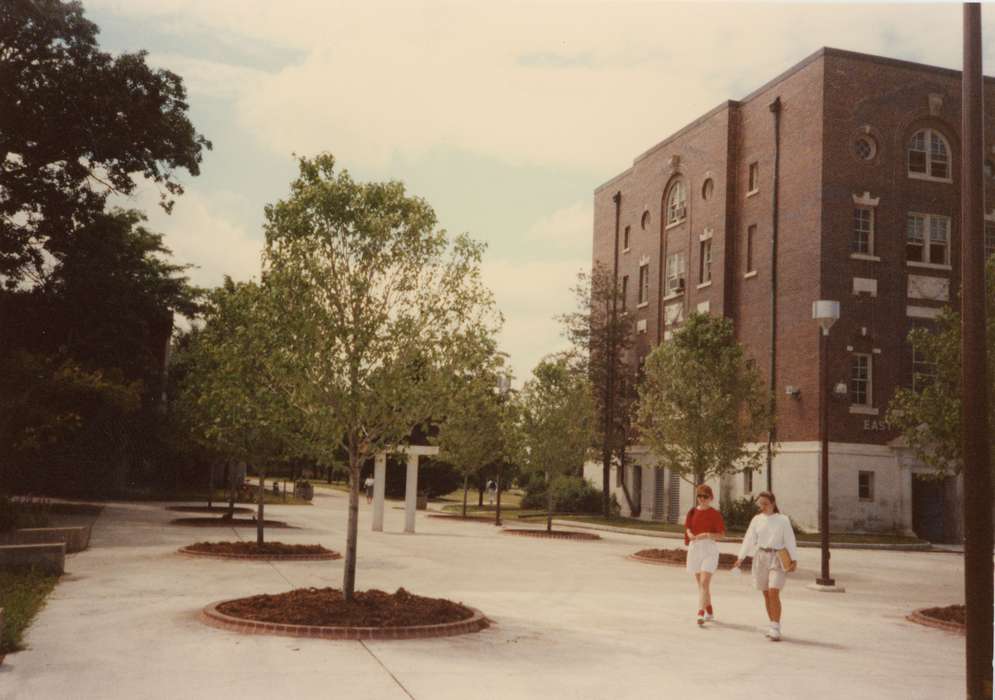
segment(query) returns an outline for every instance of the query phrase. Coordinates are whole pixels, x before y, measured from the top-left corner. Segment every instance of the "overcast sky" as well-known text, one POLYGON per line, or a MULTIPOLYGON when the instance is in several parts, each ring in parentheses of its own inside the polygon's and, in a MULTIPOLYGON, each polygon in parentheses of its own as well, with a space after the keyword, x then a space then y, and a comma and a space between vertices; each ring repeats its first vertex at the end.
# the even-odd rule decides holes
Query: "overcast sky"
MULTIPOLYGON (((171 69, 186 80, 194 125, 214 143, 198 178, 184 177, 187 191, 169 217, 157 211, 151 191, 135 197, 180 261, 198 265, 191 278, 201 285, 217 285, 225 273, 242 280, 258 275, 263 205, 285 196, 296 169, 291 155, 330 151, 357 179, 399 179, 434 206, 443 227, 486 241, 485 276, 507 321, 500 341, 521 381, 541 356, 565 346, 554 316, 573 309, 571 289, 578 271, 591 265, 592 189, 630 165, 635 156, 722 101, 740 98, 822 46, 831 46, 960 69, 962 24, 960 5, 726 4, 563 2, 338 3, 319 0, 83 0, 88 16, 101 27, 100 45, 109 52, 148 50, 150 64, 171 69)), ((995 30, 995 11, 983 13, 986 36, 995 30)))

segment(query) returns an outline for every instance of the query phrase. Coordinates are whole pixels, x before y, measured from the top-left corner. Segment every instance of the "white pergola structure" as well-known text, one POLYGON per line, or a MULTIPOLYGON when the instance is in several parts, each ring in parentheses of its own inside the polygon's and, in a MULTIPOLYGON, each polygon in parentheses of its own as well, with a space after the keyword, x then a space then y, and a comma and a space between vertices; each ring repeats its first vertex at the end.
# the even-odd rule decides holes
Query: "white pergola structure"
MULTIPOLYGON (((433 446, 410 445, 397 448, 394 452, 402 453, 407 455, 406 491, 405 496, 405 533, 415 533, 415 519, 417 500, 417 482, 419 457, 423 455, 435 455, 439 453, 439 447, 433 446)), ((382 532, 383 528, 385 487, 387 452, 380 452, 375 456, 374 475, 374 502, 372 530, 382 532)))

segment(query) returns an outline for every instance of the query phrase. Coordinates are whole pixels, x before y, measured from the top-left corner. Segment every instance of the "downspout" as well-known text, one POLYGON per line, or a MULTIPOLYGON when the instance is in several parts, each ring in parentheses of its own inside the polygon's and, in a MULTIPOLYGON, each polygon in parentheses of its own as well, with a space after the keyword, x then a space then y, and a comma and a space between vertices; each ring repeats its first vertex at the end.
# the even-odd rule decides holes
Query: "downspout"
MULTIPOLYGON (((615 365, 613 337, 617 316, 620 218, 621 192, 617 191, 612 197, 615 208, 615 223, 613 257, 613 288, 608 336, 606 340, 608 346, 607 361, 606 393, 604 405, 604 432, 602 453, 603 465, 603 481, 602 508, 604 517, 610 517, 609 504, 610 472, 614 441, 614 397, 615 365)), ((624 490, 624 465, 620 465, 619 468, 624 490)))
MULTIPOLYGON (((774 157, 772 199, 771 273, 770 326, 770 346, 769 369, 770 403, 771 418, 776 417, 777 399, 776 385, 777 315, 777 258, 779 203, 778 199, 779 181, 780 133, 781 103, 779 96, 768 106, 774 117, 774 157)), ((772 461, 773 445, 776 439, 776 427, 772 421, 768 434, 766 457, 767 475, 767 490, 772 492, 772 461)))

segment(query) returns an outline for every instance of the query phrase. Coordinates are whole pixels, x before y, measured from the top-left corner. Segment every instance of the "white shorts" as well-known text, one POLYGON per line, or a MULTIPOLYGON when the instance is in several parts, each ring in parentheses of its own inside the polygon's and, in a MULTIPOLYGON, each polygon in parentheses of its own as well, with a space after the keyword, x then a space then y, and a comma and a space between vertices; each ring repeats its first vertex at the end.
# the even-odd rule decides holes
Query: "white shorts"
POLYGON ((779 590, 784 588, 786 581, 786 573, 776 552, 770 552, 758 549, 752 563, 752 574, 754 584, 757 590, 764 591, 774 588, 779 590))
POLYGON ((710 573, 714 574, 718 567, 719 559, 719 549, 717 544, 714 540, 708 539, 692 541, 689 546, 687 558, 687 571, 692 574, 703 573, 710 573))

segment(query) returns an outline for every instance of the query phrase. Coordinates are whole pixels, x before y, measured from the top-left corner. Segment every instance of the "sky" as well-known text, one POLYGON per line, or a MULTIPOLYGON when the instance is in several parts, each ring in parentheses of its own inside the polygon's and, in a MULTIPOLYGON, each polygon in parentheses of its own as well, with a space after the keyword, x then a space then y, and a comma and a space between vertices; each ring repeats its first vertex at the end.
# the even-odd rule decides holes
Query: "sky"
MULTIPOLYGON (((213 287, 227 274, 239 280, 259 276, 264 206, 286 196, 297 169, 293 156, 330 152, 357 180, 399 180, 434 207, 442 228, 487 242, 483 274, 506 321, 498 339, 521 383, 542 356, 567 347, 556 316, 576 310, 572 288, 578 272, 591 266, 594 188, 628 167, 636 156, 724 100, 741 98, 824 45, 960 69, 962 22, 960 4, 802 4, 607 2, 337 2, 318 0, 82 0, 87 16, 99 25, 101 48, 114 53, 147 50, 149 63, 184 77, 194 126, 214 143, 197 178, 179 173, 186 190, 169 217, 156 208, 156 190, 143 186, 127 205, 144 209, 178 261, 195 265, 192 282, 213 287)), ((995 30, 995 12, 982 12, 985 36, 995 30)), ((992 60, 993 42, 986 42, 985 66, 992 60)))

